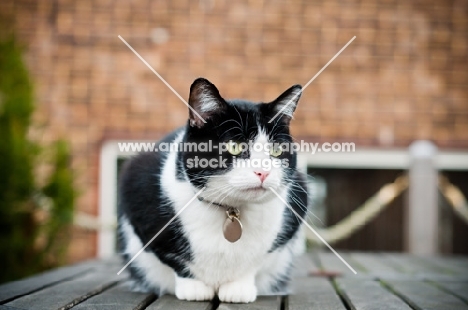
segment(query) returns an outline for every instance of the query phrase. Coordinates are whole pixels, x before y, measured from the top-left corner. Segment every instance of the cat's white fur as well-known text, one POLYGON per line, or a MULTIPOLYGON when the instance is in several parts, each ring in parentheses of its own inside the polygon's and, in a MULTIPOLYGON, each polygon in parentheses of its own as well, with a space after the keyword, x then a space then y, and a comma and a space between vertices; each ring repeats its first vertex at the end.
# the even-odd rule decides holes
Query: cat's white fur
POLYGON ((201 94, 199 95, 199 99, 201 102, 200 111, 203 112, 210 112, 215 110, 219 107, 218 100, 212 96, 212 95, 208 89, 203 88, 201 94))
MULTIPOLYGON (((252 192, 243 189, 262 185, 253 168, 235 168, 224 175, 213 177, 202 194, 204 201, 194 200, 179 217, 193 251, 193 260, 189 267, 195 279, 179 278, 171 268, 164 264, 152 253, 142 252, 133 262, 134 266, 143 271, 153 286, 160 287, 160 294, 166 293, 175 294, 179 299, 194 300, 209 300, 217 293, 222 302, 253 302, 258 294, 268 294, 271 284, 287 271, 294 256, 303 249, 303 242, 298 236, 272 253, 267 253, 281 229, 285 205, 270 191, 252 192), (235 243, 228 242, 223 235, 223 225, 226 219, 225 209, 209 203, 211 201, 239 207, 243 230, 242 237, 235 243), (222 199, 228 191, 232 197, 222 199)), ((168 156, 161 175, 163 189, 166 195, 170 197, 177 213, 198 191, 188 180, 181 181, 176 179, 176 152, 171 152, 168 156)), ((127 243, 125 251, 132 257, 141 249, 143 245, 126 219, 122 218, 122 227, 127 243)), ((263 184, 265 188, 273 187, 286 200, 287 189, 280 184, 282 170, 273 167, 263 184)), ((267 137, 262 131, 256 138, 255 143, 267 143, 267 137)), ((270 157, 263 152, 253 152, 250 159, 270 157)), ((176 139, 176 143, 182 141, 183 132, 176 139)))

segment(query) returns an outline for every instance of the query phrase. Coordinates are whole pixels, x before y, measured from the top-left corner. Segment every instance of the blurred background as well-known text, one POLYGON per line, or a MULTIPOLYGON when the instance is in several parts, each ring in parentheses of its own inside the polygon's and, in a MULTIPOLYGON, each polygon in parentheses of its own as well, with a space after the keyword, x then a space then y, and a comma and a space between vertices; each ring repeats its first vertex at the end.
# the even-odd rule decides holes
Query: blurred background
MULTIPOLYGON (((181 1, 137 0, 50 0, 46 1, 2 0, 0 4, 1 39, 10 49, 18 69, 2 66, 2 79, 12 72, 23 72, 21 81, 30 81, 31 87, 16 92, 30 93, 27 123, 23 123, 24 139, 43 149, 31 163, 31 184, 17 201, 24 202, 34 195, 33 222, 42 227, 45 219, 61 218, 56 230, 48 233, 47 240, 65 240, 60 261, 50 260, 43 266, 74 262, 98 256, 104 257, 115 253, 116 183, 119 166, 126 157, 118 152, 117 141, 155 140, 187 122, 187 107, 118 39, 119 34, 183 97, 187 98, 191 82, 201 75, 217 85, 224 98, 247 98, 254 101, 271 101, 292 84, 306 84, 353 36, 358 37, 304 92, 292 123, 292 135, 309 142, 355 142, 356 153, 300 154, 300 168, 310 175, 312 211, 322 220, 315 223, 319 227, 332 227, 347 218, 388 183, 396 199, 370 201, 379 212, 349 226, 332 244, 339 250, 380 251, 406 251, 423 254, 444 253, 468 253, 468 218, 463 210, 468 192, 468 0, 413 1, 391 0, 237 1, 217 0, 181 1), (445 185, 452 184, 457 194, 445 195, 437 180, 444 175, 445 185), (59 175, 55 192, 46 189, 55 172, 59 175), (65 190, 69 198, 54 201, 65 190), (58 205, 67 211, 54 213, 58 205), (55 236, 64 231, 68 233, 60 239, 55 236)), ((1 160, 9 167, 13 157, 4 149, 1 160)), ((2 205, 4 214, 18 205, 13 201, 2 205)), ((12 85, 3 83, 2 98, 10 91, 15 94, 12 85)), ((37 248, 43 238, 33 234, 38 240, 27 246, 37 248)), ((4 243, 10 241, 11 230, 4 230, 4 243)), ((20 230, 33 224, 19 224, 10 224, 20 230)), ((13 190, 6 186, 2 198, 13 190)), ((1 134, 11 136, 13 132, 5 129, 1 134)))

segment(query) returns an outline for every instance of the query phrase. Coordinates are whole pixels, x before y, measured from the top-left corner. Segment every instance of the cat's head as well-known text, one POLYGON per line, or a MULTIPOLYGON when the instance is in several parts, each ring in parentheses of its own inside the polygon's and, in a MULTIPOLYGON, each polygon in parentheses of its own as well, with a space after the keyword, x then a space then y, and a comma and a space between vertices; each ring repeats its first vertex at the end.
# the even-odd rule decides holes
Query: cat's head
POLYGON ((290 183, 290 179, 296 168, 296 155, 290 146, 293 141, 290 135, 289 126, 303 88, 299 85, 295 85, 288 89, 276 99, 268 103, 254 103, 243 100, 227 100, 222 97, 216 87, 206 79, 200 78, 191 84, 189 102, 189 118, 184 143, 184 151, 180 153, 181 169, 195 188, 205 187, 204 199, 226 205, 239 205, 246 201, 260 202, 273 196, 270 188, 280 191, 290 183))

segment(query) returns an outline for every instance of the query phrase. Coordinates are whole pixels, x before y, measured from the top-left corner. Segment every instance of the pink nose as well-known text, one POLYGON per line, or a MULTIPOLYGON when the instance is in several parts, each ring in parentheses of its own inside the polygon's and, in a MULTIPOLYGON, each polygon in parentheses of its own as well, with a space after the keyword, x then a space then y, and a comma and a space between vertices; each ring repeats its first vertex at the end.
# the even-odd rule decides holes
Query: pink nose
POLYGON ((254 171, 254 172, 260 179, 262 183, 263 183, 266 178, 268 177, 269 173, 270 172, 260 171, 254 171))

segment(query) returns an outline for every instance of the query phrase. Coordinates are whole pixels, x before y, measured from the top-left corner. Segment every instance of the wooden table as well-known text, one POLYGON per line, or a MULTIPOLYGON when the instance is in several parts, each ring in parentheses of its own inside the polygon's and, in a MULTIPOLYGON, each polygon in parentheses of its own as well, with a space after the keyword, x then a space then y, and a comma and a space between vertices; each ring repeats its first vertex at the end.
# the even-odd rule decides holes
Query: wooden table
POLYGON ((318 252, 304 255, 297 259, 293 283, 294 294, 287 296, 260 296, 254 304, 225 304, 215 300, 211 302, 182 302, 171 296, 158 297, 151 294, 138 293, 129 291, 126 275, 117 276, 116 272, 121 268, 122 264, 119 259, 97 260, 61 268, 22 280, 0 286, 0 310, 27 309, 145 309, 149 310, 164 309, 197 309, 201 310, 214 309, 226 310, 243 309, 323 309, 468 309, 468 257, 418 257, 402 254, 380 253, 342 253, 342 257, 358 272, 355 276, 337 257, 330 253, 318 252))

